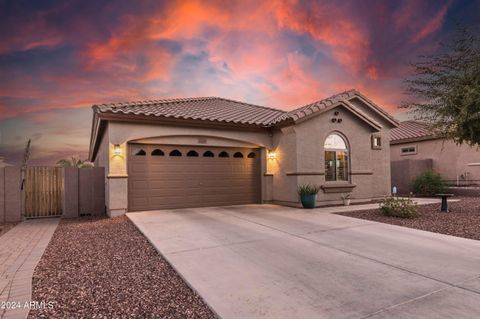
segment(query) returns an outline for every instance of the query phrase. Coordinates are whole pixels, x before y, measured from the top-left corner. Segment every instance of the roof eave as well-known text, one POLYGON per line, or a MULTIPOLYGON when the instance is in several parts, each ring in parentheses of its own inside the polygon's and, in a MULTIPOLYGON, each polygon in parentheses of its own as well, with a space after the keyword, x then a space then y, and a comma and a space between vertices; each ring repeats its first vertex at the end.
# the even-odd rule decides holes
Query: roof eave
POLYGON ((94 108, 94 113, 92 121, 92 129, 90 139, 89 153, 88 157, 89 161, 93 162, 95 160, 100 142, 102 137, 104 124, 102 124, 102 120, 94 108))
POLYGON ((270 127, 270 125, 264 124, 260 124, 219 121, 196 119, 190 119, 170 117, 135 114, 129 114, 109 112, 102 112, 98 114, 99 119, 106 121, 131 122, 157 124, 166 124, 190 126, 196 126, 214 128, 232 128, 250 130, 263 130, 270 127))
POLYGON ((374 111, 392 125, 392 127, 399 127, 400 122, 369 99, 358 91, 355 91, 355 93, 353 97, 348 100, 350 100, 354 98, 357 98, 369 106, 374 111))
POLYGON ((302 117, 298 117, 297 119, 292 119, 293 123, 297 124, 301 123, 326 112, 339 106, 343 106, 357 117, 370 126, 376 130, 380 131, 382 129, 382 125, 366 115, 359 111, 352 105, 346 101, 339 101, 327 107, 311 113, 302 117))
POLYGON ((426 141, 430 140, 443 139, 443 137, 436 135, 427 135, 429 136, 416 137, 408 138, 393 140, 390 141, 390 145, 394 145, 411 143, 416 142, 426 141))

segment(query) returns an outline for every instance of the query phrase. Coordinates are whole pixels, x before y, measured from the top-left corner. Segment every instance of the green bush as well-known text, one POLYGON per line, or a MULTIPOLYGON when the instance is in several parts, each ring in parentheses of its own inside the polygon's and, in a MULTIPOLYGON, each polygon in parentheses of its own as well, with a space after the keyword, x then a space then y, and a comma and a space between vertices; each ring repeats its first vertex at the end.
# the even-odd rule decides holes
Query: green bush
POLYGON ((298 190, 298 194, 301 196, 314 195, 318 194, 319 190, 320 190, 320 186, 307 184, 305 185, 303 185, 299 186, 298 190))
POLYGON ((416 177, 412 184, 412 191, 416 194, 427 196, 433 196, 439 193, 444 193, 447 189, 447 183, 440 174, 438 174, 430 170, 428 170, 421 174, 416 177))
POLYGON ((409 198, 402 198, 390 196, 383 199, 380 205, 382 211, 385 216, 393 217, 406 218, 413 218, 417 217, 417 205, 409 198))

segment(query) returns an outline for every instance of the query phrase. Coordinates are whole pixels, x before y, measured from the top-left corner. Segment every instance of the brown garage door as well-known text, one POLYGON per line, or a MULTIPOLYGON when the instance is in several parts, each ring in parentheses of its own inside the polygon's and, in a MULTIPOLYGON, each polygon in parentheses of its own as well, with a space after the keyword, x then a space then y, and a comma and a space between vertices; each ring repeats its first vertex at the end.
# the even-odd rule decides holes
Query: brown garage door
POLYGON ((129 181, 129 210, 133 211, 178 208, 216 206, 255 203, 259 203, 261 195, 260 178, 260 154, 258 149, 248 148, 227 148, 188 146, 162 145, 130 144, 129 149, 128 165, 129 181))

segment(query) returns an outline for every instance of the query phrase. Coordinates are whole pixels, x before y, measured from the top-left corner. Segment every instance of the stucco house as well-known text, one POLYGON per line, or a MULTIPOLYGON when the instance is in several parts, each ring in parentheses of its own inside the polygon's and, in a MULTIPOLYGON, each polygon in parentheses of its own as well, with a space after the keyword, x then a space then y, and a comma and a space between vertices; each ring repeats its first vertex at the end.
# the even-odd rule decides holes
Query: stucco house
POLYGON ((390 147, 392 166, 392 185, 396 185, 402 193, 408 192, 410 183, 417 175, 426 170, 430 169, 440 174, 452 185, 465 185, 480 184, 480 151, 477 147, 473 147, 466 145, 458 145, 452 141, 445 140, 443 137, 436 135, 430 130, 426 124, 416 121, 403 121, 398 127, 393 129, 391 135, 390 147))
POLYGON ((106 208, 111 217, 131 211, 257 203, 275 203, 293 206, 299 206, 298 185, 307 183, 320 184, 322 189, 318 197, 317 205, 339 204, 343 193, 351 193, 352 201, 364 201, 390 194, 390 130, 398 125, 395 119, 356 90, 350 90, 299 108, 289 112, 216 97, 174 99, 94 105, 89 158, 97 165, 106 168, 106 208))

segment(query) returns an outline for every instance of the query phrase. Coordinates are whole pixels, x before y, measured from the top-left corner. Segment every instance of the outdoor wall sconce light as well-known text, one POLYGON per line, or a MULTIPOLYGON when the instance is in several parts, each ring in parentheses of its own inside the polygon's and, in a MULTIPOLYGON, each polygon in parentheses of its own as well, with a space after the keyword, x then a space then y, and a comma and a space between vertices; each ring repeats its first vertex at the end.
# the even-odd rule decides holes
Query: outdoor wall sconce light
POLYGON ((276 153, 272 150, 268 150, 267 153, 267 158, 270 159, 276 159, 276 153))
POLYGON ((113 149, 113 153, 116 155, 121 155, 122 151, 122 150, 119 144, 114 144, 113 149))

